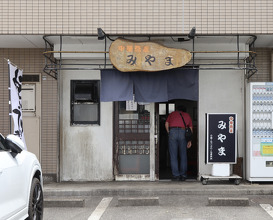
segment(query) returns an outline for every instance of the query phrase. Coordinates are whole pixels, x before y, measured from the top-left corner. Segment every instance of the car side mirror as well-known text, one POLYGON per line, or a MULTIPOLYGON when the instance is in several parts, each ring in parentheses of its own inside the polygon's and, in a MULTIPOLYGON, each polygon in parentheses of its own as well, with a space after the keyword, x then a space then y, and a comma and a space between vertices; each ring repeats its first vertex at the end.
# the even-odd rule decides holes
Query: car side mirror
POLYGON ((20 154, 24 148, 24 144, 22 140, 19 137, 12 134, 11 134, 7 136, 5 140, 5 147, 11 151, 11 155, 15 158, 19 152, 20 154))

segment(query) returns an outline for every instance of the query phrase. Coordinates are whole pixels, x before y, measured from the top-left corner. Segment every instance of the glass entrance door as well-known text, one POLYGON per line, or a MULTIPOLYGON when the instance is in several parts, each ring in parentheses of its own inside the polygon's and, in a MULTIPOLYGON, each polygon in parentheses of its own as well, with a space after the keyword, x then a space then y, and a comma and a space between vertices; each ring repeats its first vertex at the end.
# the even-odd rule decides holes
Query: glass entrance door
POLYGON ((154 131, 154 103, 139 103, 124 101, 124 102, 115 102, 115 145, 114 149, 115 155, 114 154, 115 177, 116 180, 151 180, 152 176, 154 179, 154 157, 155 159, 154 151, 155 140, 154 131))

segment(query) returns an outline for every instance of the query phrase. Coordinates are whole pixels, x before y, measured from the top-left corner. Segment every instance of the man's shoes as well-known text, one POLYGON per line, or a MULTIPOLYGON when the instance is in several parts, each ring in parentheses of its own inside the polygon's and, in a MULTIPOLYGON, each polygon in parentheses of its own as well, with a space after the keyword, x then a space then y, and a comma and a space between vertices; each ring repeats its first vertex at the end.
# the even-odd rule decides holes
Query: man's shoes
POLYGON ((185 181, 186 179, 186 177, 182 176, 180 176, 179 180, 181 181, 185 181))
POLYGON ((180 177, 178 176, 174 176, 174 178, 173 176, 171 180, 174 181, 180 181, 180 177))

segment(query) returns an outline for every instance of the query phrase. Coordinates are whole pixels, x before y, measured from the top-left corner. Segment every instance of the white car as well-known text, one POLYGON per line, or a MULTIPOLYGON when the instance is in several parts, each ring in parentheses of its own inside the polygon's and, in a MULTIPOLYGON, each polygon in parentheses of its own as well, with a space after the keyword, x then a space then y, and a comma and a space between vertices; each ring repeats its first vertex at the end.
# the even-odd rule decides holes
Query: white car
POLYGON ((38 220, 43 218, 43 184, 41 166, 35 155, 23 149, 24 149, 24 145, 20 138, 14 135, 8 135, 6 138, 0 133, 0 220, 13 220, 34 219, 38 220))

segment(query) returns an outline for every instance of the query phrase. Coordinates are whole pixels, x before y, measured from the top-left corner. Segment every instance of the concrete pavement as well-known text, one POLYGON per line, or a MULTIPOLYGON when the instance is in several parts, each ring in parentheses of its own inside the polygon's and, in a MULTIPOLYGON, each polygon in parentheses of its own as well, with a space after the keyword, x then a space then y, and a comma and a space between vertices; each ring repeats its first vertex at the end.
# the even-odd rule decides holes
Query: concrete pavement
POLYGON ((194 180, 189 180, 182 182, 175 182, 168 180, 152 182, 139 181, 131 181, 121 182, 117 181, 101 182, 72 182, 50 183, 44 183, 44 201, 45 207, 85 207, 85 198, 92 196, 111 197, 116 196, 122 199, 122 206, 139 205, 144 205, 152 201, 154 204, 158 204, 158 197, 161 196, 183 195, 208 196, 208 205, 236 206, 241 205, 247 206, 249 202, 247 197, 255 195, 273 195, 273 183, 251 183, 244 180, 240 185, 236 185, 228 180, 214 180, 209 180, 207 185, 203 185, 200 181, 194 180))
POLYGON ((193 180, 188 180, 184 182, 175 182, 168 180, 163 181, 149 182, 142 181, 136 182, 131 181, 121 182, 117 181, 101 182, 72 182, 50 183, 44 184, 44 196, 46 197, 85 196, 148 196, 171 195, 223 195, 228 196, 251 195, 273 195, 273 182, 269 183, 251 183, 243 180, 240 186, 226 180, 215 180, 211 181, 209 180, 207 185, 202 185, 201 181, 193 180))

